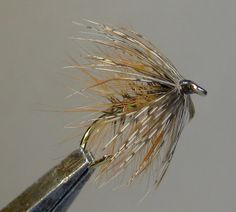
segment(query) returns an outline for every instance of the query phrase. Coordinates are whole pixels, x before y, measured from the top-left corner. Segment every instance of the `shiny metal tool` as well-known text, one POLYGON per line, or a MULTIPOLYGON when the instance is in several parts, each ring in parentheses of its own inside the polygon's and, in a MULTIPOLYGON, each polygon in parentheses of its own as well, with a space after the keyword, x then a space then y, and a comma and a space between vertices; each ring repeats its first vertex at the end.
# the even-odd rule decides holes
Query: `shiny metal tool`
POLYGON ((20 212, 27 211, 34 212, 38 211, 42 212, 46 211, 53 212, 57 211, 58 212, 66 210, 83 187, 90 177, 94 170, 93 163, 94 165, 94 159, 92 155, 88 153, 81 147, 79 149, 73 152, 58 165, 56 166, 43 176, 36 182, 27 189, 20 195, 14 200, 1 210, 1 212, 20 212))
POLYGON ((36 182, 28 188, 14 200, 5 207, 0 212, 25 212, 23 211, 32 212, 61 212, 66 210, 81 190, 90 177, 97 167, 109 161, 112 157, 112 155, 104 155, 102 158, 95 160, 90 152, 86 151, 86 145, 94 129, 95 121, 87 130, 81 140, 80 144, 79 149, 73 152, 58 165, 53 168, 36 182))

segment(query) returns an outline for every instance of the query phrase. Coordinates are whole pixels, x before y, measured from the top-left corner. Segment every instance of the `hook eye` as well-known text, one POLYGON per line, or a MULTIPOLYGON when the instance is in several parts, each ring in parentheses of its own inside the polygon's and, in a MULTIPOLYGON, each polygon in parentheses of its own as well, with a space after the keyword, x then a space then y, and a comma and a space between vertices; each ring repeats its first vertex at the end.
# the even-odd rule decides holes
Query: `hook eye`
POLYGON ((198 85, 194 82, 190 80, 181 80, 179 84, 180 84, 181 88, 181 91, 185 94, 197 94, 202 96, 206 96, 207 95, 207 91, 205 89, 198 85))

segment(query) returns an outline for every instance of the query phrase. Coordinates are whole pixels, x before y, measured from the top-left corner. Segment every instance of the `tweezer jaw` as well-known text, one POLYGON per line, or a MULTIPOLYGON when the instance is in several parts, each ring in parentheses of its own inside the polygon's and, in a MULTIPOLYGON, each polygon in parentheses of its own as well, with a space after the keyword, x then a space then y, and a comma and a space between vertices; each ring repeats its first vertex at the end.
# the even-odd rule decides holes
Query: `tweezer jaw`
POLYGON ((28 188, 23 193, 1 210, 3 212, 8 212, 12 211, 16 212, 29 211, 33 212, 40 211, 48 211, 52 212, 59 211, 65 211, 69 206, 78 194, 90 177, 94 170, 91 166, 91 164, 94 164, 94 159, 91 154, 86 152, 83 148, 79 148, 79 149, 73 152, 58 165, 56 166, 43 176, 35 183, 28 188))

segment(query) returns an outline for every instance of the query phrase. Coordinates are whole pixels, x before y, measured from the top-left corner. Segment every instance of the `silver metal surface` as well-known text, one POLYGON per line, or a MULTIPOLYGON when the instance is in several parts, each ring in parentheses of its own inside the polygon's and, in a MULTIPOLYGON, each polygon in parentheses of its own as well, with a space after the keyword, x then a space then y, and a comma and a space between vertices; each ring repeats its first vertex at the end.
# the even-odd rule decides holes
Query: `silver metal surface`
POLYGON ((194 82, 193 81, 184 79, 185 80, 181 80, 180 83, 181 88, 183 92, 183 93, 188 94, 195 94, 193 93, 203 96, 207 95, 207 91, 205 89, 198 85, 194 82))
POLYGON ((90 177, 94 170, 90 165, 94 162, 94 160, 91 154, 85 152, 82 148, 80 148, 73 152, 58 165, 56 166, 43 176, 36 182, 27 189, 20 195, 0 211, 5 212, 16 212, 29 211, 33 212, 40 211, 48 211, 52 212, 59 211, 64 211, 66 210, 90 177))

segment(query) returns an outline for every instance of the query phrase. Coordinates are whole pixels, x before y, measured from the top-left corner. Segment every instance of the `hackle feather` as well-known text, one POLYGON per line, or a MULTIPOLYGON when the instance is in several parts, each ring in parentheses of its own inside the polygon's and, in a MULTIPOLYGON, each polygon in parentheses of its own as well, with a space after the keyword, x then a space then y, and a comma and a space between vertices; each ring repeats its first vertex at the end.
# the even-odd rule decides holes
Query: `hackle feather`
POLYGON ((85 24, 77 24, 85 28, 88 32, 83 32, 84 37, 74 37, 73 39, 90 42, 97 47, 96 53, 91 52, 84 56, 85 62, 81 64, 74 59, 73 65, 66 67, 78 70, 87 78, 85 87, 78 92, 83 93, 88 92, 102 97, 102 102, 89 106, 73 108, 67 111, 79 112, 84 111, 94 112, 98 114, 97 118, 93 119, 90 127, 87 131, 85 145, 87 150, 93 153, 94 156, 97 160, 105 155, 111 156, 109 160, 100 167, 97 173, 97 178, 105 182, 120 174, 125 170, 128 182, 132 182, 135 178, 148 172, 154 173, 153 184, 158 185, 165 174, 171 160, 184 125, 193 116, 194 112, 193 104, 189 95, 182 94, 179 82, 184 79, 178 72, 172 63, 151 43, 141 35, 127 28, 121 27, 114 27, 87 20, 85 24))

